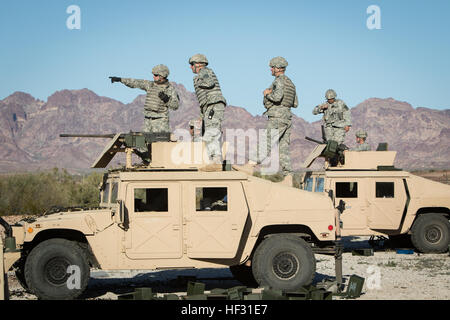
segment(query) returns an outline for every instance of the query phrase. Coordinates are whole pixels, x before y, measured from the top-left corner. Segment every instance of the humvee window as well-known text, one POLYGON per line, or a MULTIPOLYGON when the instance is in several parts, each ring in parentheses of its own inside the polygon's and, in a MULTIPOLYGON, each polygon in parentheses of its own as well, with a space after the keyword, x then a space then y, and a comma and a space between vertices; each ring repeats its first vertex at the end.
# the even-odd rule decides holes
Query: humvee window
POLYGON ((108 203, 109 201, 110 185, 109 181, 108 183, 105 184, 105 186, 103 194, 103 198, 102 200, 104 203, 108 203))
POLYGON ((376 198, 394 198, 394 182, 376 182, 376 198))
POLYGON ((358 197, 357 186, 357 182, 336 182, 336 197, 339 198, 356 198, 358 197))
POLYGON ((312 193, 313 179, 314 178, 310 177, 306 179, 306 182, 304 190, 309 191, 311 191, 312 193))
POLYGON ((168 212, 168 188, 138 188, 134 190, 134 196, 135 212, 168 212))
POLYGON ((324 178, 320 177, 316 177, 315 184, 315 192, 323 192, 324 190, 324 178))
POLYGON ((196 211, 227 211, 228 203, 227 187, 206 187, 202 188, 196 187, 196 211))
POLYGON ((117 199, 118 191, 118 183, 116 182, 112 184, 111 191, 111 201, 109 201, 113 204, 115 204, 117 199))

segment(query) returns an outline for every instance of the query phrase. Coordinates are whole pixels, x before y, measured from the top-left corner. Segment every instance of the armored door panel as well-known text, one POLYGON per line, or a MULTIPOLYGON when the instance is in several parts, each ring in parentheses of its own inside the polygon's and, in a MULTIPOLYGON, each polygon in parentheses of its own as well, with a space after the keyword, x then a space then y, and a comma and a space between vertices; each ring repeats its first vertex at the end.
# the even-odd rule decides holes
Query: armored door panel
POLYGON ((345 202, 345 209, 341 217, 343 224, 343 234, 345 234, 345 230, 352 230, 365 229, 367 226, 367 201, 364 199, 367 191, 365 187, 365 181, 362 179, 350 179, 345 179, 332 180, 332 185, 335 195, 335 202, 337 205, 341 199, 345 202))
POLYGON ((210 183, 200 183, 191 183, 187 191, 188 206, 185 218, 186 228, 186 245, 188 258, 233 258, 236 254, 246 219, 248 214, 248 210, 240 182, 210 183))
POLYGON ((369 216, 369 227, 372 229, 378 229, 395 230, 399 228, 404 209, 405 209, 407 197, 405 188, 402 179, 376 179, 376 181, 372 180, 368 188, 369 192, 368 198, 370 215, 369 216))
POLYGON ((127 191, 127 202, 132 204, 129 210, 129 228, 125 235, 125 239, 126 255, 131 259, 168 258, 180 258, 182 255, 182 233, 180 187, 180 183, 143 183, 141 184, 132 184, 127 191))

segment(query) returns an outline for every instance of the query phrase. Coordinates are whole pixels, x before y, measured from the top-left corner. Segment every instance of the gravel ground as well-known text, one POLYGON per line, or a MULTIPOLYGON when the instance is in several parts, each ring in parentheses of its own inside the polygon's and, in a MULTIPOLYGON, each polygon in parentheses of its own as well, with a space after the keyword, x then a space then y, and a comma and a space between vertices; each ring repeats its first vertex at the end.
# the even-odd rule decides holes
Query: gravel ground
MULTIPOLYGON (((373 256, 357 256, 352 254, 352 250, 360 248, 369 248, 368 237, 346 237, 344 241, 345 251, 343 255, 343 271, 344 279, 346 283, 351 275, 357 275, 365 279, 362 295, 357 299, 366 300, 411 300, 418 299, 423 300, 450 299, 450 259, 449 254, 422 254, 415 252, 411 254, 398 254, 394 249, 376 249, 373 256)), ((154 271, 143 270, 139 271, 115 271, 91 270, 91 278, 88 287, 82 299, 116 300, 118 295, 134 291, 138 287, 152 287, 157 293, 176 293, 183 296, 186 286, 182 287, 174 281, 178 276, 196 276, 197 280, 206 284, 206 291, 215 288, 230 288, 241 284, 232 278, 232 276, 227 267, 218 269, 193 269, 154 271)), ((335 274, 334 257, 326 255, 316 255, 316 276, 313 283, 317 284, 324 280, 333 280, 335 274)), ((36 297, 23 289, 15 277, 14 271, 7 272, 11 296, 11 300, 21 300, 36 299, 36 297)), ((21 219, 20 215, 6 218, 10 224, 21 219)))

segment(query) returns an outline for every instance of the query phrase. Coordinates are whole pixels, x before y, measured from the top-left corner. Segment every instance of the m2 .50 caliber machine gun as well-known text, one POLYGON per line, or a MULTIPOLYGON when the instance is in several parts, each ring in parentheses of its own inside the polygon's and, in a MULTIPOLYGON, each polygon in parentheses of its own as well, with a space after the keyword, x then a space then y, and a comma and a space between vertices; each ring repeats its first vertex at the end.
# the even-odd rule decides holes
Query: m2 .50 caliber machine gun
POLYGON ((131 169, 131 159, 132 153, 136 154, 142 161, 144 165, 148 165, 151 161, 151 143, 156 142, 165 142, 170 141, 170 132, 153 133, 137 132, 131 132, 127 133, 105 134, 60 134, 60 137, 94 138, 109 138, 111 139, 93 165, 92 168, 105 168, 110 162, 117 152, 126 152, 126 167, 131 169))
POLYGON ((306 168, 310 166, 314 160, 318 157, 324 157, 327 162, 333 167, 339 164, 345 164, 344 151, 349 149, 345 144, 340 144, 336 141, 332 140, 327 140, 325 134, 324 130, 324 126, 322 124, 322 141, 317 140, 306 136, 305 139, 309 141, 314 142, 318 144, 308 157, 303 164, 303 167, 306 168))

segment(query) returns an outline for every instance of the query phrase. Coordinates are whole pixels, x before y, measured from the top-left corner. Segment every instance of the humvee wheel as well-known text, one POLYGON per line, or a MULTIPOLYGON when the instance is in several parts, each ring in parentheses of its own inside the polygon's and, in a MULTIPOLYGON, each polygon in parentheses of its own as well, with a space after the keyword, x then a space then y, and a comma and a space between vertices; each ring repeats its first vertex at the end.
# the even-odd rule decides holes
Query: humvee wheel
POLYGON ((252 272, 252 268, 244 265, 234 265, 236 266, 231 266, 229 267, 231 272, 235 278, 237 280, 247 287, 251 287, 255 288, 259 286, 255 279, 252 272))
POLYGON ((90 275, 90 271, 85 251, 75 242, 63 239, 51 239, 42 242, 31 251, 25 263, 25 277, 26 283, 31 291, 40 299, 51 300, 61 300, 74 299, 80 295, 86 288, 90 275), (68 266, 73 266, 80 272, 75 271, 72 276, 68 271, 68 266), (75 278, 79 276, 79 279, 75 278))
POLYGON ((442 253, 448 250, 450 238, 450 224, 447 218, 439 214, 427 214, 418 217, 414 223, 412 230, 411 240, 415 248, 424 253, 442 253))
POLYGON ((256 250, 252 262, 252 268, 255 279, 261 287, 268 286, 274 289, 285 290, 295 290, 312 282, 315 275, 315 271, 316 265, 314 255, 310 246, 302 239, 295 236, 283 235, 273 235, 263 241, 256 250))

